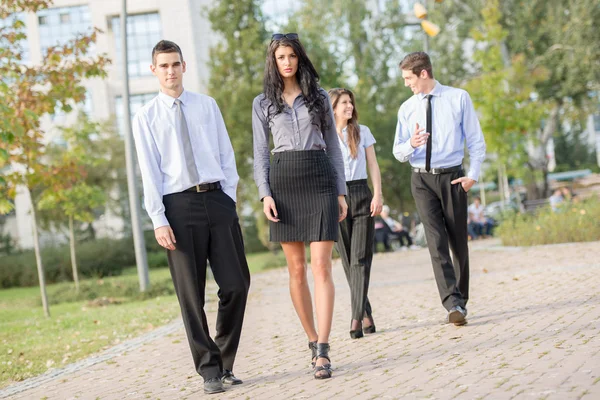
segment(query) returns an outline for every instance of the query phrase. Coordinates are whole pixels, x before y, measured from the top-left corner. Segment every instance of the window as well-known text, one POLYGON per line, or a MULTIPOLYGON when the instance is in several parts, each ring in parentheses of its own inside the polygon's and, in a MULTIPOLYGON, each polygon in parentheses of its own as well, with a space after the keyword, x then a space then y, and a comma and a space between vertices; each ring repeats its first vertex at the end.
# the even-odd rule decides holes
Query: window
MULTIPOLYGON (((146 93, 133 95, 130 95, 130 120, 142 106, 154 98, 158 94, 155 92, 150 93, 146 93)), ((117 127, 122 136, 124 131, 123 122, 123 104, 122 97, 118 96, 115 100, 115 111, 117 127)))
MULTIPOLYGON (((128 52, 127 69, 130 77, 139 77, 151 75, 149 65, 152 63, 151 54, 153 48, 156 43, 161 40, 161 27, 159 13, 149 13, 145 14, 131 15, 127 17, 127 44, 128 52)), ((117 64, 121 64, 121 38, 120 17, 114 17, 111 24, 116 43, 116 56, 117 64)))
MULTIPOLYGON (((0 19, 0 28, 7 28, 12 27, 14 23, 18 20, 24 23, 26 15, 23 13, 15 13, 10 15, 4 19, 0 19)), ((22 58, 20 63, 28 63, 30 55, 29 52, 29 44, 27 38, 19 41, 18 45, 21 51, 22 58)), ((27 33, 25 26, 17 30, 21 32, 27 33)), ((9 30, 14 31, 13 28, 9 30)))
POLYGON ((594 115, 593 118, 594 124, 594 128, 595 132, 600 132, 600 115, 594 115))
POLYGON ((53 8, 41 10, 37 13, 38 17, 41 49, 42 55, 45 56, 48 48, 57 45, 62 45, 82 34, 89 34, 92 28, 90 18, 89 8, 86 4, 80 6, 53 8))

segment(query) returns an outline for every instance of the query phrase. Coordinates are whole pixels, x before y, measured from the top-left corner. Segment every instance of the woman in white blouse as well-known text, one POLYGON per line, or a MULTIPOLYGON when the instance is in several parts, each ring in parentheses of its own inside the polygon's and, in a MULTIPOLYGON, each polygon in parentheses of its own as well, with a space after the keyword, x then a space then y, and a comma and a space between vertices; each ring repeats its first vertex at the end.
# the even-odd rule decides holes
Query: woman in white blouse
POLYGON ((350 331, 351 338, 356 339, 363 337, 363 333, 376 333, 371 306, 367 296, 373 252, 374 228, 374 217, 380 214, 383 204, 380 170, 377 161, 374 146, 375 140, 368 127, 358 124, 358 116, 353 93, 347 89, 336 88, 328 91, 335 118, 338 137, 344 160, 348 210, 346 219, 339 223, 339 236, 336 247, 341 257, 345 273, 350 287, 352 316, 350 331), (370 174, 375 194, 373 195, 367 183, 367 168, 370 174))

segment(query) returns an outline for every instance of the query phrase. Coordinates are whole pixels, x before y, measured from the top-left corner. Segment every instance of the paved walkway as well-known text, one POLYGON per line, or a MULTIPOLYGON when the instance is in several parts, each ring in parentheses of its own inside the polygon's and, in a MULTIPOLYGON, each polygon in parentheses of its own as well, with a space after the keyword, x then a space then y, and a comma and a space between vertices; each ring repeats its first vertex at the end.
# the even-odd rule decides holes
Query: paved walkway
MULTIPOLYGON (((7 388, 0 395, 28 388, 9 397, 16 399, 321 399, 484 399, 600 399, 600 242, 521 248, 502 248, 495 240, 474 242, 471 247, 471 296, 468 325, 460 328, 442 323, 446 313, 440 304, 426 249, 379 255, 375 258, 370 293, 378 333, 359 340, 349 339, 349 293, 341 266, 335 263, 336 303, 330 353, 335 367, 333 380, 315 381, 309 368, 310 355, 299 323, 293 310, 287 287, 287 272, 282 268, 253 276, 247 315, 235 372, 246 383, 221 395, 205 396, 202 391, 202 381, 194 371, 184 332, 179 321, 163 329, 162 333, 125 347, 107 357, 102 355, 67 371, 7 388)), ((215 305, 213 301, 209 306, 209 319, 214 327, 215 305)))

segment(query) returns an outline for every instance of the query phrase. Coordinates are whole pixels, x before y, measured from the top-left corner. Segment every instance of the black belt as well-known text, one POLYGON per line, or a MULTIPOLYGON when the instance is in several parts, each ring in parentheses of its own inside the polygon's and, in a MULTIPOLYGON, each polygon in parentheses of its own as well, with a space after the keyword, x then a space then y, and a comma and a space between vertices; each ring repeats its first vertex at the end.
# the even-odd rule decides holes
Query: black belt
POLYGON ((434 175, 438 174, 442 174, 455 172, 462 171, 462 164, 457 166, 445 168, 430 168, 430 171, 426 171, 426 169, 424 168, 412 168, 412 171, 418 173, 423 173, 434 174, 434 175))
POLYGON ((184 192, 207 192, 221 189, 221 185, 220 182, 213 182, 211 183, 207 183, 196 185, 190 188, 183 191, 184 192))
POLYGON ((346 181, 346 185, 349 186, 354 186, 363 185, 367 184, 367 179, 360 179, 358 180, 346 181))

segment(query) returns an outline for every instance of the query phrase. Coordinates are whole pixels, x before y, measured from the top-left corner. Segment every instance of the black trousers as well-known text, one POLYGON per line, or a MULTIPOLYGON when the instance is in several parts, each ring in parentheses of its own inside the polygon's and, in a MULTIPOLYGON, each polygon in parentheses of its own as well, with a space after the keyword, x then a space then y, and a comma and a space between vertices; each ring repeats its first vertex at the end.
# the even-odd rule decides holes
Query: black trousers
POLYGON ((412 172, 411 185, 412 193, 415 200, 418 212, 424 227, 436 281, 443 306, 448 310, 457 305, 465 308, 469 295, 469 265, 467 219, 467 194, 460 184, 451 185, 451 181, 464 175, 462 171, 434 175, 433 174, 412 172), (450 249, 453 251, 454 263, 450 256, 450 249))
POLYGON ((240 338, 250 280, 250 275, 245 255, 242 235, 234 201, 220 189, 204 193, 186 192, 167 195, 163 197, 167 218, 174 232, 176 250, 168 252, 168 260, 172 278, 181 309, 184 325, 197 372, 205 379, 220 377, 224 369, 232 370, 240 338), (207 260, 208 260, 218 287, 219 304, 216 325, 216 334, 213 340, 210 336, 204 309, 207 260))
POLYGON ((366 180, 359 180, 347 182, 347 197, 348 211, 347 216, 339 225, 339 237, 336 247, 341 257, 344 271, 350 287, 352 318, 361 321, 366 313, 369 317, 373 311, 367 296, 373 255, 374 225, 374 220, 370 215, 370 204, 373 197, 366 180))

